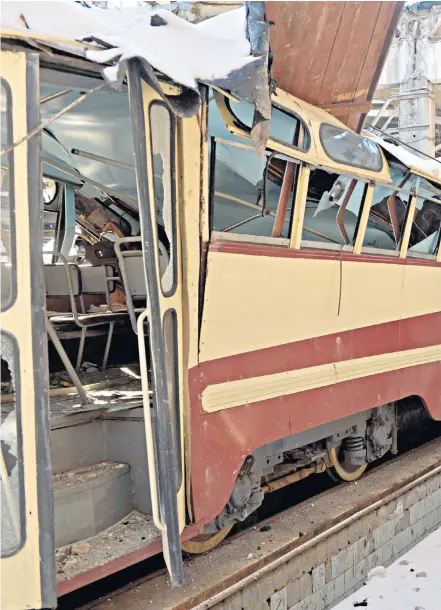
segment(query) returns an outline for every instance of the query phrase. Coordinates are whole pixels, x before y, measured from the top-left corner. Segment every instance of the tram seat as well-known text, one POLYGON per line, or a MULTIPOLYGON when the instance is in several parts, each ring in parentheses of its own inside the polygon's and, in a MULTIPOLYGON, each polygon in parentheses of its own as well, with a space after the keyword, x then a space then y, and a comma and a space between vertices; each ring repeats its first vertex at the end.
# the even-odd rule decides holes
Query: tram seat
POLYGON ((109 325, 106 344, 102 364, 103 371, 106 367, 115 323, 119 319, 127 317, 127 311, 113 312, 110 297, 110 293, 115 289, 115 280, 112 267, 103 265, 95 267, 85 266, 80 267, 73 263, 69 263, 61 254, 55 253, 61 262, 54 264, 48 264, 44 265, 46 296, 56 298, 69 297, 70 303, 70 312, 48 312, 48 319, 54 327, 71 323, 77 325, 81 330, 80 343, 77 357, 76 370, 80 368, 84 350, 84 346, 88 328, 103 325, 109 325), (97 312, 89 313, 85 311, 83 295, 103 295, 106 301, 108 310, 104 312, 97 312), (80 305, 80 311, 78 311, 77 299, 80 305))
MULTIPOLYGON (((132 327, 133 332, 137 335, 137 315, 141 313, 145 310, 147 298, 147 289, 145 278, 143 256, 140 237, 127 237, 119 238, 115 243, 115 251, 126 298, 128 312, 132 327), (135 249, 131 250, 123 249, 128 244, 139 244, 139 249, 135 249)), ((159 241, 159 258, 161 274, 164 273, 168 263, 168 253, 163 244, 159 241)))
POLYGON ((147 298, 147 289, 145 281, 143 259, 143 255, 141 247, 141 238, 137 237, 119 238, 115 243, 115 252, 117 257, 119 269, 123 284, 124 291, 126 298, 127 307, 133 332, 137 335, 137 314, 141 313, 145 309, 147 298), (135 244, 139 244, 139 249, 131 250, 122 249, 131 243, 135 244), (134 301, 138 302, 136 307, 134 301))

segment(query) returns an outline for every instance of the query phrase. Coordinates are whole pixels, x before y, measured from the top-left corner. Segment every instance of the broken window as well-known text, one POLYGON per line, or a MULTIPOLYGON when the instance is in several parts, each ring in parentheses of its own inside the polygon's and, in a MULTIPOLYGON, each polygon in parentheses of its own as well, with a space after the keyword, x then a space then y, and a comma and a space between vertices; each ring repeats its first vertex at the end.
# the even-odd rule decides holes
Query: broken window
POLYGON ((271 236, 273 218, 264 215, 263 202, 263 195, 265 160, 258 155, 251 144, 238 146, 233 142, 229 143, 217 140, 213 143, 212 152, 215 156, 214 181, 212 188, 212 230, 220 232, 229 232, 253 235, 262 235, 271 236))
POLYGON ((211 227, 212 231, 266 237, 289 237, 293 195, 295 188, 294 171, 295 161, 290 162, 274 154, 264 157, 259 156, 250 140, 232 135, 226 128, 215 103, 211 101, 209 111, 209 131, 212 143, 210 153, 211 181, 211 227), (288 181, 285 185, 285 194, 283 204, 279 206, 282 188, 286 176, 288 181))
MULTIPOLYGON (((310 145, 310 138, 308 129, 302 120, 296 115, 273 103, 270 124, 270 138, 274 140, 305 151, 309 149, 310 145)), ((243 100, 239 103, 231 102, 228 99, 227 104, 231 112, 246 129, 249 130, 253 127, 254 113, 254 106, 243 100)))
POLYGON ((252 146, 240 147, 224 142, 214 141, 213 147, 215 157, 214 180, 212 198, 212 230, 219 232, 234 233, 267 237, 289 238, 295 188, 296 169, 298 164, 273 156, 261 159, 252 146))
POLYGON ((414 219, 412 225, 408 248, 408 252, 417 254, 434 255, 439 247, 441 226, 441 190, 425 180, 421 180, 418 189, 418 194, 414 219))
POLYGON ((367 170, 378 171, 382 170, 383 162, 380 150, 377 144, 370 139, 340 127, 324 123, 320 127, 320 139, 324 150, 331 159, 337 162, 362 168, 367 170))
POLYGON ((24 500, 22 444, 20 430, 20 404, 18 391, 19 383, 18 348, 14 339, 8 334, 1 332, 0 337, 1 371, 1 392, 2 398, 0 428, 1 459, 0 466, 0 490, 1 522, 0 553, 1 557, 9 556, 18 551, 24 541, 24 519, 23 504, 24 500))
POLYGON ((175 160, 174 155, 175 144, 174 135, 174 120, 168 108, 161 102, 153 102, 150 106, 150 118, 151 140, 154 180, 153 182, 156 212, 159 224, 163 227, 167 239, 168 253, 168 259, 166 267, 161 279, 161 285, 164 296, 170 296, 175 292, 177 279, 176 258, 176 201, 174 167, 175 160))
POLYGON ((343 175, 332 173, 317 169, 311 172, 307 196, 302 237, 302 241, 309 242, 321 242, 329 244, 348 245, 354 242, 358 218, 364 198, 366 187, 366 182, 343 175))
MULTIPOLYGON (((1 267, 1 310, 10 307, 14 299, 16 290, 15 277, 14 233, 15 229, 14 214, 14 195, 13 182, 14 178, 13 163, 13 153, 12 151, 1 157, 1 191, 0 195, 1 207, 0 263, 1 267)), ((11 92, 9 86, 4 79, 1 79, 0 89, 1 95, 1 151, 12 143, 12 107, 11 92)))
POLYGON ((376 184, 374 191, 363 246, 388 251, 398 251, 405 223, 411 191, 416 185, 416 177, 410 174, 407 167, 398 162, 391 161, 389 165, 393 185, 376 184), (400 189, 395 191, 393 186, 400 189))

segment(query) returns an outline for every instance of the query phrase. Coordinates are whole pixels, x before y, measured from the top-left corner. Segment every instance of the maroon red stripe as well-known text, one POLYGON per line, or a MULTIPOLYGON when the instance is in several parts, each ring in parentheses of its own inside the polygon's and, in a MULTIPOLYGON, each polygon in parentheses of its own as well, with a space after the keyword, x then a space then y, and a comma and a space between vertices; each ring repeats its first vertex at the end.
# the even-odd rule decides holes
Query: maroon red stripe
POLYGON ((230 253, 254 256, 263 256, 277 258, 293 258, 327 260, 339 260, 363 263, 375 263, 405 265, 430 266, 441 266, 441 264, 433 260, 409 258, 402 259, 397 257, 378 255, 361 254, 357 255, 350 252, 304 249, 298 250, 282 246, 266 244, 260 244, 215 240, 210 245, 210 252, 219 252, 230 253))

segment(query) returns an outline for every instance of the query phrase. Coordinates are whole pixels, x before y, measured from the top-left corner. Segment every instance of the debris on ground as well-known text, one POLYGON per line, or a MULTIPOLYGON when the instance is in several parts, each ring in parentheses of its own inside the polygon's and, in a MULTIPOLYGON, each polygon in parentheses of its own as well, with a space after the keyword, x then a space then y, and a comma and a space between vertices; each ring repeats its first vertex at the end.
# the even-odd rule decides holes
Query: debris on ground
POLYGON ((367 581, 371 580, 373 577, 378 576, 385 578, 386 578, 387 574, 387 571, 385 567, 381 566, 377 566, 372 569, 369 572, 367 576, 367 581))
POLYGON ((89 373, 90 372, 94 372, 98 371, 98 366, 97 364, 85 361, 84 361, 81 366, 80 368, 80 372, 85 372, 89 373))

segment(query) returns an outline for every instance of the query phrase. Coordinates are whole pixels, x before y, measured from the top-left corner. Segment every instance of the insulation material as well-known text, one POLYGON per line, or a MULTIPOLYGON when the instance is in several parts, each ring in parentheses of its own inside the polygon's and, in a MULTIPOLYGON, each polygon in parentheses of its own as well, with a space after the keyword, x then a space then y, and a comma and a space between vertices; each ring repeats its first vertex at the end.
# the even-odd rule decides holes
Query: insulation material
MULTIPOLYGON (((86 8, 74 2, 20 2, 6 3, 2 8, 2 28, 47 35, 68 41, 78 41, 93 40, 97 45, 97 50, 85 51, 86 58, 98 63, 106 63, 116 59, 120 62, 135 57, 143 58, 152 66, 178 83, 194 89, 198 80, 210 80, 227 76, 230 72, 256 60, 250 54, 250 44, 246 37, 246 13, 244 8, 229 12, 196 25, 189 23, 166 10, 160 9, 147 14, 137 14, 102 10, 97 8, 86 8)), ((107 67, 104 71, 109 81, 116 81, 117 75, 116 67, 107 67)))
POLYGON ((367 137, 369 137, 379 144, 383 149, 391 154, 409 168, 413 168, 426 174, 433 177, 438 183, 441 179, 441 162, 435 159, 428 158, 423 158, 411 152, 402 145, 397 145, 387 141, 375 135, 371 134, 367 137))

